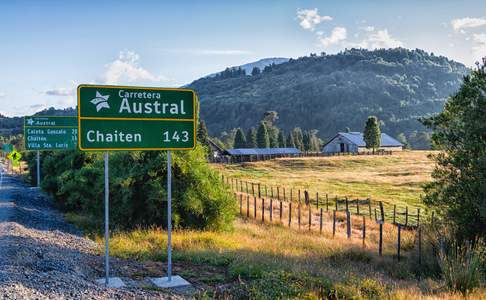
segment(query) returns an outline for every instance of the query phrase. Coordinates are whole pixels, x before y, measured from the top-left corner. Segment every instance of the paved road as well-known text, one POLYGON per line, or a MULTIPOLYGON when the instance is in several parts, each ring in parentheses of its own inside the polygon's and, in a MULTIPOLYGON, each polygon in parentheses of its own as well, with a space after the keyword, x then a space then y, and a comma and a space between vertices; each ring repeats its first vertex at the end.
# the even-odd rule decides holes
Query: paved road
MULTIPOLYGON (((94 242, 83 237, 78 230, 64 221, 63 215, 54 208, 47 197, 40 193, 38 189, 27 187, 19 178, 11 176, 5 174, 1 165, 0 184, 0 299, 179 299, 185 297, 166 292, 143 288, 148 282, 135 282, 122 289, 107 288, 95 283, 96 279, 102 277, 103 259, 98 255, 97 246, 94 242)), ((124 261, 118 263, 118 274, 122 273, 120 268, 127 268, 128 263, 124 261)))

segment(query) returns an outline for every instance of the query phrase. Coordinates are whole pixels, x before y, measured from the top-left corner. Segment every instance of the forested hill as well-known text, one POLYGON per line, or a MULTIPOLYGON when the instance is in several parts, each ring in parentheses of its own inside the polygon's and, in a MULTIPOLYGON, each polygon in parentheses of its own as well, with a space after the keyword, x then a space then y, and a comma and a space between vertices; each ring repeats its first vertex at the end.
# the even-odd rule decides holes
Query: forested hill
MULTIPOLYGON (((0 114, 0 136, 8 136, 15 135, 23 133, 23 129, 24 117, 6 117, 0 114)), ((36 115, 57 116, 75 116, 77 112, 75 108, 57 109, 52 107, 36 113, 36 115)))
POLYGON ((350 49, 335 55, 312 55, 296 59, 291 59, 285 63, 266 67, 261 73, 251 76, 242 74, 237 71, 212 78, 201 78, 188 85, 196 90, 201 100, 201 118, 205 120, 211 134, 216 135, 222 131, 237 127, 248 128, 255 125, 262 117, 265 111, 274 110, 278 112, 280 117, 275 125, 287 131, 297 126, 307 129, 319 129, 319 137, 328 138, 348 128, 354 131, 362 131, 366 118, 370 115, 375 115, 383 121, 382 130, 396 137, 400 133, 404 133, 408 138, 415 131, 421 132, 426 129, 416 120, 423 116, 439 112, 443 107, 446 98, 459 88, 463 77, 469 70, 463 65, 442 56, 435 56, 422 50, 412 50, 398 48, 376 50, 350 49))

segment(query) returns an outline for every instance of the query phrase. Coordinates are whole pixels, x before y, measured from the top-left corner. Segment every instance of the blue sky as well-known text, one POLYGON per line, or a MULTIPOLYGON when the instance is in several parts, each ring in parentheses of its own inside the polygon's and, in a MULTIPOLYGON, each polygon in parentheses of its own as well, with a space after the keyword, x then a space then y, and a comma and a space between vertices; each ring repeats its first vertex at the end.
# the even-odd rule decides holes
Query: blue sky
POLYGON ((299 57, 314 52, 336 53, 345 48, 358 47, 371 49, 392 47, 419 48, 454 59, 469 66, 486 54, 486 1, 434 1, 370 1, 272 1, 100 1, 6 1, 0 1, 0 113, 10 116, 29 114, 47 107, 67 107, 75 105, 74 89, 79 83, 121 84, 159 86, 180 86, 200 77, 223 69, 228 66, 239 65, 268 57, 299 57))

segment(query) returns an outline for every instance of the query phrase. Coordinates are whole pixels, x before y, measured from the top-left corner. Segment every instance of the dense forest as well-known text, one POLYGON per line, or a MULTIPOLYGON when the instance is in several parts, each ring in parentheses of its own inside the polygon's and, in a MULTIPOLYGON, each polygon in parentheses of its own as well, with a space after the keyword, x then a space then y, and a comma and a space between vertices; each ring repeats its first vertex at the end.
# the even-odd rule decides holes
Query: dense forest
POLYGON ((280 116, 276 126, 288 132, 297 127, 307 130, 317 129, 319 137, 325 140, 334 136, 337 132, 346 130, 361 131, 368 116, 373 115, 377 116, 381 122, 381 130, 416 148, 427 148, 430 134, 418 120, 441 111, 448 96, 456 92, 462 82, 463 76, 470 72, 465 66, 450 59, 420 50, 411 50, 400 48, 369 51, 362 49, 347 50, 335 55, 313 54, 276 65, 271 65, 247 75, 237 68, 225 70, 220 76, 201 78, 188 85, 197 91, 201 102, 201 118, 205 120, 210 134, 214 136, 221 136, 235 128, 241 127, 245 130, 255 125, 266 111, 276 111, 280 116))

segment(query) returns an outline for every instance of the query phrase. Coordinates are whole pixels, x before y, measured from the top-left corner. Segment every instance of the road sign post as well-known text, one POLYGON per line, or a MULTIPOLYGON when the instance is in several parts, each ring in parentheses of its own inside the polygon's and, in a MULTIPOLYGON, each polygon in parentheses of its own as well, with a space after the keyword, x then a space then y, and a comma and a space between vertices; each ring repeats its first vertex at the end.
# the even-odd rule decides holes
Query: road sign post
MULTIPOLYGON (((80 85, 77 90, 78 100, 78 131, 79 149, 83 151, 114 151, 167 150, 167 211, 168 251, 167 277, 152 279, 153 283, 162 288, 167 288, 188 285, 190 284, 179 276, 172 276, 172 251, 171 246, 172 224, 172 197, 171 150, 193 150, 196 144, 197 106, 195 91, 188 89, 156 88, 120 86, 90 85, 80 85)), ((108 186, 108 152, 105 152, 105 271, 105 284, 111 284, 112 278, 109 278, 109 269, 108 186)))
POLYGON ((37 165, 36 171, 37 179, 37 187, 40 188, 40 151, 37 151, 36 155, 37 165))

